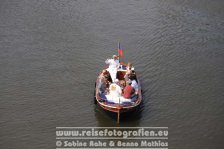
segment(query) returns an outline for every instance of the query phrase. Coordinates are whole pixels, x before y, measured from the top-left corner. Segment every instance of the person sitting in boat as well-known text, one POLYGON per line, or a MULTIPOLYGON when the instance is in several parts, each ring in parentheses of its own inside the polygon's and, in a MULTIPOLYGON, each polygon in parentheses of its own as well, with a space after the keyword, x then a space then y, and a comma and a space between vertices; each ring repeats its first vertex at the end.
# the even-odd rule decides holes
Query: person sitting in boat
POLYGON ((110 85, 109 90, 110 93, 108 94, 114 97, 118 97, 121 96, 122 91, 120 86, 119 85, 119 80, 117 79, 115 79, 115 82, 110 85))
POLYGON ((134 69, 133 68, 130 74, 129 78, 134 78, 132 79, 136 80, 137 84, 138 82, 137 83, 136 73, 134 69))
POLYGON ((129 79, 132 72, 133 67, 131 63, 129 62, 127 65, 127 70, 125 76, 124 74, 124 78, 128 85, 128 82, 127 82, 129 79))
POLYGON ((127 72, 131 73, 131 71, 133 67, 132 63, 128 62, 127 67, 127 72))
MULTIPOLYGON (((110 75, 109 70, 108 72, 105 68, 105 72, 103 74, 106 79, 108 84, 111 83, 112 83, 112 79, 110 75)), ((108 85, 108 87, 109 87, 109 86, 108 85)))
POLYGON ((100 93, 106 93, 108 85, 108 84, 106 76, 107 71, 108 70, 104 69, 99 76, 99 83, 98 88, 100 93))
POLYGON ((127 84, 125 88, 124 89, 123 97, 129 99, 127 98, 131 98, 134 94, 135 93, 135 89, 131 86, 132 82, 130 79, 129 79, 127 84))
POLYGON ((117 76, 117 71, 120 65, 120 64, 116 55, 115 56, 114 54, 112 59, 108 59, 104 62, 107 64, 109 64, 109 66, 107 70, 109 71, 111 77, 113 82, 114 82, 117 76))
POLYGON ((134 88, 136 96, 138 93, 138 84, 135 77, 134 76, 130 76, 130 79, 132 82, 131 86, 134 88))

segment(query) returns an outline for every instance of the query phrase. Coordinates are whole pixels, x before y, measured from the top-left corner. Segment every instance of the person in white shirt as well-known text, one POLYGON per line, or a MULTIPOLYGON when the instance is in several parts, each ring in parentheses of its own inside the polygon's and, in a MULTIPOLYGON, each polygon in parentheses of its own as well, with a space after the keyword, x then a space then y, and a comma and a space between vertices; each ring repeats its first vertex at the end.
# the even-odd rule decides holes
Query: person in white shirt
POLYGON ((136 80, 135 81, 134 77, 131 77, 130 79, 132 82, 131 86, 135 89, 135 94, 138 94, 138 84, 136 80))
POLYGON ((118 60, 116 54, 115 56, 114 54, 112 59, 108 59, 104 62, 107 64, 109 64, 109 66, 107 70, 109 71, 111 77, 113 82, 115 81, 117 75, 117 71, 120 65, 119 61, 118 60))
POLYGON ((117 97, 121 96, 122 92, 121 87, 119 85, 119 80, 117 79, 115 79, 115 82, 111 84, 109 88, 109 93, 110 91, 109 95, 113 97, 117 97))

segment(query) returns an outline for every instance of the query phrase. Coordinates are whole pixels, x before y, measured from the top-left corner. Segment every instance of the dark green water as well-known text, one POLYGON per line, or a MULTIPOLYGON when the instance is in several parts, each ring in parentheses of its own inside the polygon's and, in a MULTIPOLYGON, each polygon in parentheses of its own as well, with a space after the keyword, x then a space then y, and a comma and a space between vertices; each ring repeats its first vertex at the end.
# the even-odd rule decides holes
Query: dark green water
POLYGON ((169 127, 169 148, 176 149, 216 149, 224 148, 223 138, 224 134, 224 66, 224 0, 200 0, 196 1, 174 0, 50 0, 17 0, 13 1, 1 0, 0 5, 0 129, 0 148, 4 149, 25 148, 55 148, 55 127, 64 126, 105 126, 118 126, 115 119, 93 104, 93 93, 96 76, 103 66, 105 60, 117 52, 117 44, 120 40, 125 56, 124 62, 132 61, 142 82, 144 102, 139 112, 123 116, 120 126, 169 127))

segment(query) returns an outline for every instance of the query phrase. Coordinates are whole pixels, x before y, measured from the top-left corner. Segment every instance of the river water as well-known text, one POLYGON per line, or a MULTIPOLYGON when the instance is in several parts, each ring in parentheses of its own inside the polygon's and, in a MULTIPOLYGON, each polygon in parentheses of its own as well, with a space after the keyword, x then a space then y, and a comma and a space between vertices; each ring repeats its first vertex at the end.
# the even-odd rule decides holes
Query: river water
POLYGON ((169 127, 169 148, 176 149, 197 149, 201 148, 208 149, 224 148, 223 138, 224 134, 224 67, 224 1, 220 0, 187 0, 72 0, 17 0, 13 1, 1 0, 0 5, 0 125, 0 148, 10 148, 55 148, 55 127, 64 126, 79 127, 83 126, 138 127, 169 127), (97 75, 104 65, 104 61, 117 52, 117 42, 121 42, 124 54, 124 62, 132 62, 142 83, 144 101, 139 111, 122 116, 120 126, 116 122, 116 117, 107 113, 93 103, 94 84, 97 75))

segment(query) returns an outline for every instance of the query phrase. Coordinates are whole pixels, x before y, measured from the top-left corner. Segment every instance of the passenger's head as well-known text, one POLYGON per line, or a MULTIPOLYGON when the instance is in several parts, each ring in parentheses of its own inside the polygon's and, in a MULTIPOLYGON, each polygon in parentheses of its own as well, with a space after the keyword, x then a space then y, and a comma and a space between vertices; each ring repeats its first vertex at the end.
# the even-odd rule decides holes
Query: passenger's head
POLYGON ((117 84, 119 83, 119 80, 117 79, 116 78, 114 82, 117 84))
POLYGON ((102 70, 102 74, 104 74, 108 71, 105 69, 104 69, 102 70))
POLYGON ((112 58, 115 60, 117 59, 117 56, 115 55, 114 54, 112 58))
POLYGON ((106 72, 106 69, 103 69, 101 73, 101 75, 103 75, 104 76, 106 72))
POLYGON ((109 73, 105 68, 102 72, 104 77, 107 78, 109 78, 109 73))
POLYGON ((132 63, 128 62, 127 66, 131 71, 132 65, 132 63))

